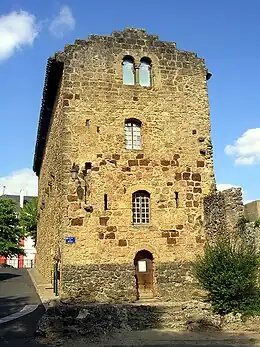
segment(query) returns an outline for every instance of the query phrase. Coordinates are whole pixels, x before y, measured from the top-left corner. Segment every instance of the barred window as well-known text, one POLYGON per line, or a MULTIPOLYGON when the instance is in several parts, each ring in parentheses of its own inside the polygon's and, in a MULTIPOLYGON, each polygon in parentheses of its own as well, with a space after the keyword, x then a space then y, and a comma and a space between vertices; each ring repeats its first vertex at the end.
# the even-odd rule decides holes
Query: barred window
POLYGON ((141 148, 141 122, 137 120, 127 120, 125 123, 125 145, 126 149, 133 149, 140 150, 141 148))
POLYGON ((132 194, 132 202, 133 220, 133 224, 148 224, 150 220, 150 195, 148 192, 144 191, 138 191, 132 194))

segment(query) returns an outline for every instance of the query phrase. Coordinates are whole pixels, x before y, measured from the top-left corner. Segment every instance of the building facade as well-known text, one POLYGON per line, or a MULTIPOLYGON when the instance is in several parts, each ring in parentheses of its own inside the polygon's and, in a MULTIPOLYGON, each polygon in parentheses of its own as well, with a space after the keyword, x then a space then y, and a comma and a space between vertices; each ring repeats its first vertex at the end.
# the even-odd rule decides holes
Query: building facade
MULTIPOLYGON (((14 257, 9 258, 7 257, 1 256, 0 259, 0 264, 6 264, 16 268, 30 268, 34 267, 36 255, 36 249, 34 244, 34 240, 29 236, 25 237, 20 240, 20 244, 23 248, 25 252, 25 255, 21 255, 14 257)), ((24 196, 24 192, 21 188, 20 195, 10 195, 4 194, 0 196, 0 198, 7 198, 11 199, 15 202, 16 206, 16 211, 17 215, 19 215, 19 211, 30 201, 36 197, 30 196, 24 196)))
POLYGON ((156 297, 175 300, 198 295, 190 273, 190 263, 203 248, 204 239, 203 218, 203 198, 216 190, 213 168, 207 81, 210 76, 202 59, 195 54, 177 49, 175 42, 163 42, 155 35, 148 35, 144 29, 126 29, 122 32, 116 31, 110 36, 90 35, 87 40, 78 40, 48 60, 34 161, 34 170, 39 178, 39 212, 37 250, 37 268, 48 279, 52 279, 53 262, 58 262, 60 269, 60 293, 64 296, 83 296, 91 301, 126 300, 134 301, 139 298, 156 297))

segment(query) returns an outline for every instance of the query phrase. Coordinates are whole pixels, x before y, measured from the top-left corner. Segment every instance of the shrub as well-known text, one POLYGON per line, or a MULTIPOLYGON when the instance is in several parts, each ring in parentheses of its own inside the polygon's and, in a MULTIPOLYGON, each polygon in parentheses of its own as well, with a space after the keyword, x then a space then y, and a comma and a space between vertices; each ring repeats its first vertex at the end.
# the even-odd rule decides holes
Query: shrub
POLYGON ((229 240, 223 239, 219 239, 213 244, 207 244, 205 247, 204 255, 198 257, 194 265, 195 275, 203 288, 208 291, 208 298, 215 312, 223 315, 231 312, 236 313, 252 314, 259 311, 259 294, 257 286, 259 259, 258 255, 255 250, 254 246, 243 241, 233 243, 229 240))

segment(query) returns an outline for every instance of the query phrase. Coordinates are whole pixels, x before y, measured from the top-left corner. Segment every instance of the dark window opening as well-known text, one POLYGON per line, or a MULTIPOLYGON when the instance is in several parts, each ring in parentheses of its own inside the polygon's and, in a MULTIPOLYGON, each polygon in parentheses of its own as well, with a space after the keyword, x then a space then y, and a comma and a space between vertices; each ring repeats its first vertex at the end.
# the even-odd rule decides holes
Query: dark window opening
POLYGON ((90 127, 90 119, 87 119, 86 122, 86 127, 90 127))
POLYGON ((175 192, 175 196, 176 208, 180 207, 179 206, 179 193, 177 192, 175 192))
POLYGON ((92 167, 92 163, 90 162, 86 162, 85 165, 85 169, 86 171, 91 169, 92 167))
POLYGON ((104 194, 104 209, 105 211, 108 210, 108 195, 106 194, 104 194))

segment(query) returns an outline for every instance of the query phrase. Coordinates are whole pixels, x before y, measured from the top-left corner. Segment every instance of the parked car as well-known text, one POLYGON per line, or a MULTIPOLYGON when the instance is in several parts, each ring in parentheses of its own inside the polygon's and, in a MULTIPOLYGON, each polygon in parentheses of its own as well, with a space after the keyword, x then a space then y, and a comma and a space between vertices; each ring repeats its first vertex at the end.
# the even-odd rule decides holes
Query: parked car
POLYGON ((5 263, 1 264, 0 263, 0 268, 15 268, 13 266, 5 263))

